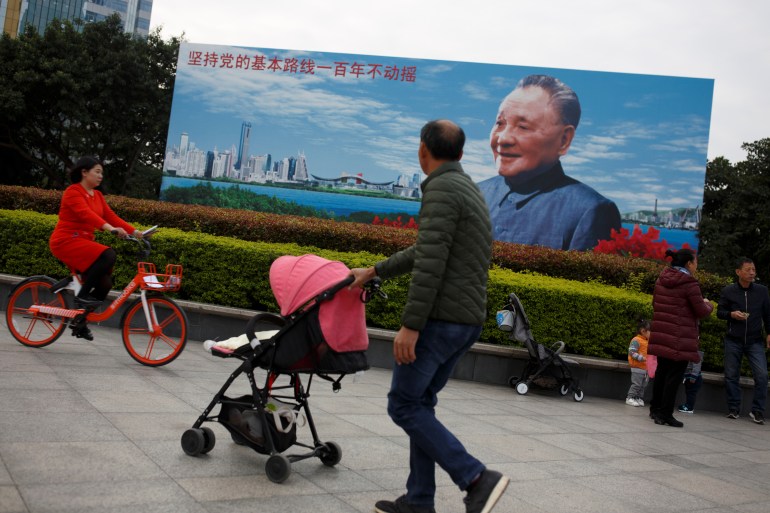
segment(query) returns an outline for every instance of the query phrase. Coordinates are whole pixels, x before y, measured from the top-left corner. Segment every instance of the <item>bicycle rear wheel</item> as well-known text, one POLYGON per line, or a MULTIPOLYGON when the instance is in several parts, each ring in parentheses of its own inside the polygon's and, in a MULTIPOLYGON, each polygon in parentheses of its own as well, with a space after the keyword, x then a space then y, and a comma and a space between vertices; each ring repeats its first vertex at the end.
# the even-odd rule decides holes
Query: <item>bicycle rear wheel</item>
POLYGON ((142 305, 141 297, 137 299, 128 306, 121 320, 121 327, 124 346, 131 357, 139 363, 149 366, 161 366, 169 363, 181 354, 186 344, 188 325, 188 321, 185 312, 172 300, 162 296, 147 296, 147 301, 150 318, 149 322, 142 305))
POLYGON ((50 289, 55 281, 47 276, 33 276, 22 281, 11 290, 5 314, 8 328, 13 337, 22 344, 32 347, 44 347, 56 341, 62 334, 67 324, 67 318, 48 313, 32 312, 29 306, 36 305, 66 309, 67 307, 63 293, 52 293, 50 289))

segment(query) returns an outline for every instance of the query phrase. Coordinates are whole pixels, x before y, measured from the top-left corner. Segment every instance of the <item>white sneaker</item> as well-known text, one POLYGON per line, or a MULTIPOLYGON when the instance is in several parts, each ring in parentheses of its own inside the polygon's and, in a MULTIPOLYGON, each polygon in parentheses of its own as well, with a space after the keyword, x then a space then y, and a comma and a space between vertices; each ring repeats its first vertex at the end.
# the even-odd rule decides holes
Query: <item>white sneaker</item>
POLYGON ((628 397, 625 402, 626 405, 633 406, 638 406, 636 399, 629 397, 628 397))
POLYGON ((636 399, 637 403, 636 406, 640 407, 644 407, 645 405, 643 399, 639 398, 636 399))

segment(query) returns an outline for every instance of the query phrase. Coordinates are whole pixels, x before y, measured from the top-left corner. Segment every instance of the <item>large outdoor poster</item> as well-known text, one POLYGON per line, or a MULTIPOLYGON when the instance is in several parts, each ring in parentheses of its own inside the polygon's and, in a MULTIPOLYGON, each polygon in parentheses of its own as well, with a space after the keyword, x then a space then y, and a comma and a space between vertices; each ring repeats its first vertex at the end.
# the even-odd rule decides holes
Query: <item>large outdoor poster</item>
POLYGON ((462 166, 480 186, 491 210, 496 239, 566 249, 589 249, 608 237, 611 227, 655 226, 672 246, 696 245, 703 191, 714 80, 703 79, 288 50, 181 43, 161 191, 161 200, 215 205, 367 223, 419 221, 422 173, 417 158, 420 128, 428 120, 446 118, 458 123, 467 134, 462 166))

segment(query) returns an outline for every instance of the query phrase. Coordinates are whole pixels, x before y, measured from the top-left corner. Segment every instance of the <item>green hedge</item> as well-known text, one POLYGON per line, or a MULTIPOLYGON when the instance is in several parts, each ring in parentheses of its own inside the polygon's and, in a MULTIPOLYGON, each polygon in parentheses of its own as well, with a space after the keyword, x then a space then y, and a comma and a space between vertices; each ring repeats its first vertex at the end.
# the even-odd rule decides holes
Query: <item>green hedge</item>
MULTIPOLYGON (((506 304, 509 293, 514 292, 520 297, 531 322, 534 336, 538 342, 549 345, 558 340, 566 342, 568 352, 590 356, 624 359, 638 316, 651 317, 651 297, 647 294, 603 285, 514 272, 497 267, 490 270, 488 316, 481 339, 487 342, 509 344, 506 335, 495 328, 494 313, 506 304)), ((166 263, 181 263, 184 267, 183 285, 178 298, 226 306, 277 311, 277 306, 267 281, 270 264, 280 255, 314 253, 329 259, 342 261, 351 268, 369 266, 384 257, 366 252, 340 252, 299 245, 251 242, 164 227, 154 235, 152 261, 162 269, 166 263)), ((0 272, 23 276, 39 274, 60 278, 67 274, 67 269, 51 255, 47 242, 56 222, 56 216, 33 212, 0 210, 0 239, 5 242, 0 249, 0 272)), ((367 307, 367 319, 370 325, 397 330, 410 277, 403 276, 384 283, 384 289, 390 297, 387 301, 375 300, 367 307)), ((97 239, 116 248, 119 256, 115 271, 116 288, 124 286, 136 272, 134 244, 100 232, 97 239)), ((706 367, 714 371, 721 366, 721 336, 725 326, 713 316, 702 323, 702 344, 707 354, 706 367)))
MULTIPOLYGON (((123 218, 150 225, 158 224, 164 227, 236 238, 243 240, 279 243, 296 243, 323 249, 351 252, 369 252, 388 255, 415 243, 416 230, 275 214, 138 199, 109 195, 108 201, 113 209, 123 218)), ((575 251, 564 251, 535 246, 495 242, 493 248, 493 263, 502 268, 572 280, 597 282, 651 294, 657 277, 664 266, 662 262, 644 259, 575 251)), ((0 185, 0 209, 29 210, 50 214, 58 213, 61 192, 32 188, 0 185)), ((721 290, 731 279, 699 271, 699 278, 706 297, 717 297, 721 290)))

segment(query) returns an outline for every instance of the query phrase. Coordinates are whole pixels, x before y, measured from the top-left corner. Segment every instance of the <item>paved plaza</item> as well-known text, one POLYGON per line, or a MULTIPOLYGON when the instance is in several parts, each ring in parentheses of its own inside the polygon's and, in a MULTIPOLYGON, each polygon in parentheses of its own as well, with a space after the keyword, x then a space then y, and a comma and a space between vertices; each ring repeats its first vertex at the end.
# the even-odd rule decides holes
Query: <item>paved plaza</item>
MULTIPOLYGON (((335 440, 342 448, 342 462, 331 469, 315 458, 293 463, 291 477, 281 485, 270 482, 264 473, 265 456, 233 443, 224 427, 209 422, 218 439, 211 453, 196 458, 183 454, 179 436, 189 428, 239 362, 207 355, 199 341, 191 341, 180 358, 163 368, 146 368, 134 362, 123 349, 118 330, 94 326, 95 341, 89 342, 65 335, 48 348, 32 349, 15 342, 2 322, 0 333, 0 513, 19 512, 179 513, 372 512, 375 500, 401 495, 408 471, 407 439, 385 414, 390 371, 374 368, 361 376, 345 378, 341 392, 334 394, 326 381, 313 381, 310 403, 322 441, 335 440)), ((440 397, 438 416, 458 435, 475 456, 511 477, 511 483, 494 512, 550 513, 605 512, 770 512, 770 425, 756 426, 746 416, 733 421, 711 411, 677 416, 686 423, 683 429, 655 425, 647 416, 647 408, 631 408, 622 402, 587 396, 581 404, 546 392, 519 396, 511 388, 452 380, 440 397)), ((462 494, 439 469, 436 511, 440 513, 464 513, 462 494)), ((239 379, 234 392, 249 393, 247 379, 239 379)), ((308 428, 300 428, 300 440, 309 441, 308 428)))

